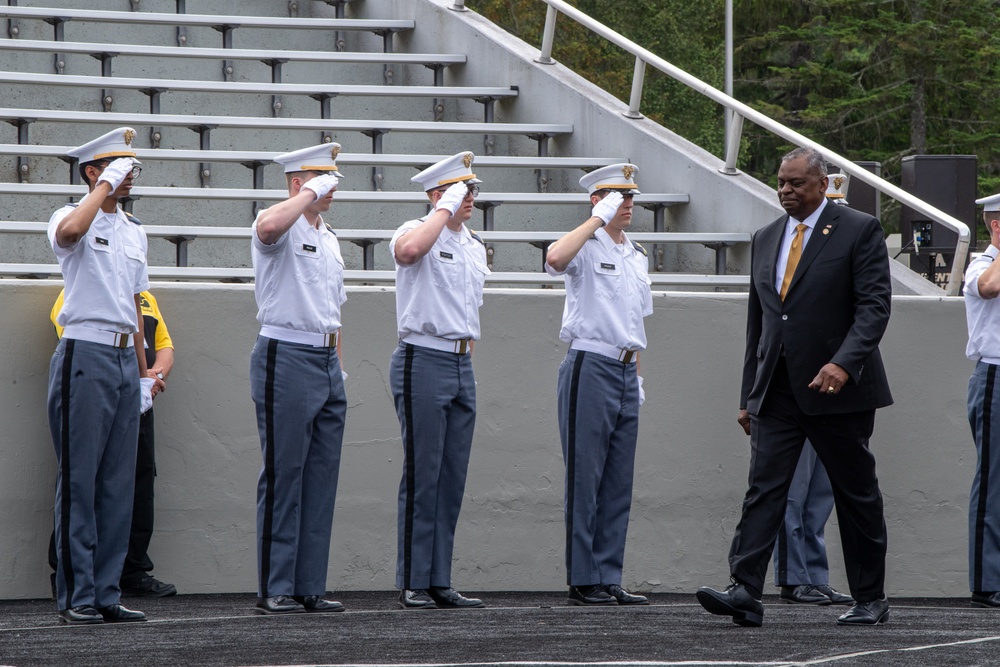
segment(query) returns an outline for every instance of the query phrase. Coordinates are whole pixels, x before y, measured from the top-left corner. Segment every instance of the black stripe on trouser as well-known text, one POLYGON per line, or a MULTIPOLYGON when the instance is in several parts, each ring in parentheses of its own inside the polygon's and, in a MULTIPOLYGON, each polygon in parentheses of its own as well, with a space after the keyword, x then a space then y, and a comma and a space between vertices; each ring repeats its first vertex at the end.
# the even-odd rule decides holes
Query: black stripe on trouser
POLYGON ((410 589, 414 511, 415 479, 415 459, 412 394, 412 367, 414 352, 414 345, 406 345, 403 379, 403 395, 406 438, 404 445, 405 455, 406 505, 405 505, 403 557, 403 589, 410 589))
POLYGON ((268 587, 270 572, 271 550, 274 513, 275 479, 274 397, 275 370, 278 341, 272 338, 268 343, 266 363, 265 386, 265 469, 266 482, 263 533, 261 544, 261 589, 262 597, 269 597, 268 587))
POLYGON ((70 540, 71 504, 71 474, 72 466, 70 460, 70 406, 70 389, 75 340, 71 339, 64 339, 64 353, 61 383, 61 393, 62 427, 60 448, 61 466, 61 520, 60 524, 61 542, 60 554, 64 579, 66 586, 66 608, 72 607, 72 600, 75 590, 75 581, 70 540))
POLYGON ((585 355, 584 351, 577 351, 572 374, 569 398, 569 406, 567 419, 566 488, 567 497, 566 518, 566 557, 567 577, 571 580, 573 575, 572 564, 573 540, 573 527, 575 484, 575 458, 577 406, 579 387, 579 379, 585 355))
POLYGON ((979 492, 975 528, 974 587, 975 591, 982 592, 983 574, 984 540, 988 496, 990 485, 989 473, 990 469, 992 402, 997 365, 990 364, 987 369, 986 384, 982 409, 982 426, 979 492))

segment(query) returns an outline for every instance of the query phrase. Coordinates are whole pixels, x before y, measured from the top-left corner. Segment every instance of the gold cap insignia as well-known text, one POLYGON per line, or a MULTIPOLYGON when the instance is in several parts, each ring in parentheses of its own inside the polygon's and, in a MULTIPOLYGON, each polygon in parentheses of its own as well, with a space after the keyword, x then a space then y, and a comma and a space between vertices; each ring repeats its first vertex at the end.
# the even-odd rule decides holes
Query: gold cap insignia
POLYGON ((135 132, 130 129, 126 129, 123 134, 124 141, 126 145, 130 145, 132 141, 135 136, 135 132))
POLYGON ((463 164, 467 169, 470 168, 473 161, 473 153, 467 153, 463 155, 462 160, 463 164))
POLYGON ((622 169, 623 176, 626 180, 630 180, 635 171, 634 166, 626 164, 622 169))
POLYGON ((833 184, 835 189, 839 191, 841 188, 846 178, 839 176, 834 178, 833 184))
POLYGON ((330 155, 331 153, 331 159, 335 160, 339 154, 341 150, 340 144, 331 147, 330 155))

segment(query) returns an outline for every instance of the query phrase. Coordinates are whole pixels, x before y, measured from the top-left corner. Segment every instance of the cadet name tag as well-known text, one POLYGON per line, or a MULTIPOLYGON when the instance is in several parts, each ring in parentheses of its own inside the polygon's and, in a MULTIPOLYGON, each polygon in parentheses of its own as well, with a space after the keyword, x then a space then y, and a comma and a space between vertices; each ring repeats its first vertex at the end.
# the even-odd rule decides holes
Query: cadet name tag
POLYGON ((448 252, 440 251, 439 256, 445 259, 453 259, 453 254, 448 252))
POLYGON ((109 246, 109 240, 104 238, 99 237, 95 237, 96 244, 97 243, 101 245, 108 246, 109 246))
POLYGON ((602 269, 609 270, 615 270, 616 267, 615 264, 602 262, 600 265, 602 269))
POLYGON ((307 244, 303 244, 303 250, 310 252, 316 252, 317 249, 316 246, 307 244))

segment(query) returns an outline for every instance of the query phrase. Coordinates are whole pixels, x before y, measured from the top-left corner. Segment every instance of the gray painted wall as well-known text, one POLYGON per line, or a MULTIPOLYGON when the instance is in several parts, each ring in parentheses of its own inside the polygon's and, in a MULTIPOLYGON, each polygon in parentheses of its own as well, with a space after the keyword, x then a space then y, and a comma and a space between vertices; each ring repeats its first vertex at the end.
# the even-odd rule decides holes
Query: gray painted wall
MULTIPOLYGON (((745 295, 656 293, 654 314, 645 321, 651 345, 641 358, 648 400, 642 409, 632 521, 626 555, 625 585, 642 590, 691 593, 698 585, 726 582, 726 555, 747 481, 748 441, 736 423, 745 311, 745 295)), ((254 545, 255 485, 261 457, 248 386, 248 357, 257 331, 251 287, 160 284, 153 286, 177 347, 177 364, 166 393, 157 400, 157 526, 151 549, 157 575, 187 593, 254 591, 256 572, 254 545)), ((454 584, 464 590, 556 590, 564 587, 562 511, 563 472, 555 414, 555 377, 565 347, 557 339, 564 297, 559 290, 488 291, 482 311, 484 338, 475 351, 479 414, 466 496, 457 536, 454 584)), ((965 333, 963 303, 955 298, 897 297, 882 348, 897 404, 880 412, 872 445, 877 456, 889 530, 888 594, 953 597, 967 592, 966 516, 975 456, 965 416, 965 388, 971 365, 964 357, 965 333)), ((401 468, 401 443, 387 382, 389 356, 395 344, 394 294, 386 288, 351 288, 345 308, 345 362, 349 407, 328 582, 331 589, 391 589, 395 550, 395 501, 401 468)), ((52 517, 55 461, 44 411, 49 356, 56 342, 47 315, 61 285, 56 281, 0 281, 0 308, 5 322, 0 351, 0 598, 44 597, 48 591, 46 552, 52 517)), ((828 533, 834 585, 846 586, 834 520, 828 533)))

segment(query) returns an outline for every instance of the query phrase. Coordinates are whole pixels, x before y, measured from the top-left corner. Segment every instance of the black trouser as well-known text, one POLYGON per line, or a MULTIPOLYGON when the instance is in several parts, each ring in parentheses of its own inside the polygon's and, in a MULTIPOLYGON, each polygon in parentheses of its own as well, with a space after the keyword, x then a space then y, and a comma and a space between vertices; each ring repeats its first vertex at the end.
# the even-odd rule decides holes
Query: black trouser
MULTIPOLYGON (((153 564, 147 553, 152 536, 154 519, 154 480, 156 475, 154 443, 154 424, 152 409, 140 417, 133 512, 128 550, 121 578, 124 583, 131 583, 153 569, 153 564)), ((57 558, 53 533, 50 537, 48 558, 50 566, 55 570, 57 565, 57 558)))
POLYGON ((773 548, 782 523, 790 484, 805 440, 809 439, 827 470, 833 488, 848 580, 852 596, 860 603, 883 597, 887 542, 882 499, 875 470, 875 460, 867 445, 874 428, 875 410, 854 413, 810 416, 802 413, 792 393, 784 361, 778 363, 759 415, 752 415, 751 445, 752 449, 748 489, 730 551, 729 560, 732 575, 756 597, 760 597, 773 548))

